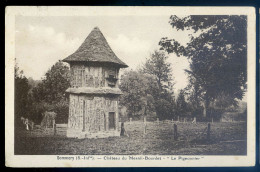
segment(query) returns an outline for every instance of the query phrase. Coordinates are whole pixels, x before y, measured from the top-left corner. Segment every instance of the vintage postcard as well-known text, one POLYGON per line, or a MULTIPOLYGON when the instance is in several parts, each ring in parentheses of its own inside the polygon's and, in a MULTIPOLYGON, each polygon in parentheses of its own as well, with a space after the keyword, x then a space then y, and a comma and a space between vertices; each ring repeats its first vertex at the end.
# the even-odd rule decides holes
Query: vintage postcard
POLYGON ((255 166, 255 110, 256 36, 255 9, 251 7, 72 7, 48 7, 44 6, 18 7, 6 7, 5 18, 6 81, 5 86, 5 164, 9 167, 184 167, 255 166))

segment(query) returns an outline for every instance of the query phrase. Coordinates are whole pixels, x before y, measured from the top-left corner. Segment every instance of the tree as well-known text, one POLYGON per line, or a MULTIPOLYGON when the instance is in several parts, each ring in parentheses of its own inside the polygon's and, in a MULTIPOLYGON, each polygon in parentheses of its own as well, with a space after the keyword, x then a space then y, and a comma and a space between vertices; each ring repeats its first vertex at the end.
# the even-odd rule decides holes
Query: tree
POLYGON ((68 87, 69 89, 70 84, 69 77, 69 67, 65 65, 64 64, 63 62, 59 61, 53 65, 50 70, 47 71, 44 78, 41 83, 40 82, 34 90, 33 89, 34 94, 34 98, 35 98, 37 102, 39 102, 43 101, 51 104, 52 103, 56 103, 60 101, 65 98, 65 92, 68 87))
POLYGON ((150 58, 147 58, 141 70, 142 73, 147 74, 155 78, 156 82, 158 86, 158 89, 153 91, 151 94, 152 94, 155 102, 155 109, 158 117, 162 119, 168 119, 173 117, 175 113, 174 111, 175 109, 174 91, 173 90, 174 83, 173 81, 171 63, 167 62, 168 56, 167 57, 164 51, 153 51, 155 52, 151 54, 150 58))
POLYGON ((28 111, 30 107, 30 103, 28 97, 28 93, 30 89, 30 87, 28 83, 28 79, 23 75, 23 71, 19 69, 19 68, 16 63, 15 66, 15 104, 15 123, 16 125, 20 123, 16 123, 20 120, 21 117, 28 117, 28 111))
POLYGON ((64 64, 63 62, 59 61, 53 65, 50 70, 47 71, 44 78, 41 83, 38 83, 36 87, 33 90, 34 107, 33 112, 35 116, 38 119, 37 122, 40 122, 39 116, 43 114, 46 111, 53 111, 58 114, 57 115, 57 121, 55 122, 61 122, 62 123, 67 122, 69 109, 68 101, 66 100, 65 93, 66 89, 69 88, 70 84, 69 77, 69 67, 64 64))
POLYGON ((247 20, 246 16, 233 15, 231 16, 189 16, 182 18, 180 18, 174 15, 170 17, 170 24, 174 29, 181 30, 192 30, 200 36, 190 35, 190 40, 186 45, 182 45, 174 39, 162 38, 159 43, 163 49, 170 53, 174 53, 178 56, 186 56, 190 62, 190 69, 185 71, 189 74, 190 80, 190 87, 195 91, 194 95, 198 96, 203 100, 204 108, 204 116, 207 116, 207 110, 212 102, 218 99, 220 94, 229 97, 230 101, 226 102, 230 105, 237 105, 237 99, 242 99, 247 87, 246 83, 247 81, 247 20))
POLYGON ((188 105, 185 99, 184 90, 181 89, 178 96, 177 101, 176 99, 177 112, 183 115, 186 115, 186 113, 188 110, 188 105))
POLYGON ((120 104, 127 107, 128 110, 130 114, 130 116, 135 116, 146 115, 152 113, 154 110, 154 100, 152 94, 157 88, 157 84, 153 78, 147 75, 131 70, 130 71, 126 71, 121 77, 120 88, 123 92, 124 93, 120 98, 120 104))
POLYGON ((150 58, 146 59, 146 61, 143 66, 142 72, 145 73, 155 76, 156 80, 160 90, 169 88, 170 90, 173 86, 172 77, 172 73, 171 64, 167 62, 168 56, 162 51, 153 51, 155 52, 151 54, 150 58))
POLYGON ((201 94, 200 89, 198 84, 195 83, 196 79, 191 75, 189 75, 189 83, 184 90, 185 90, 185 94, 187 95, 187 102, 190 109, 191 115, 194 117, 199 117, 203 112, 203 108, 201 104, 201 103, 203 100, 200 95, 201 94))
POLYGON ((39 83, 43 82, 40 80, 35 80, 31 77, 29 77, 28 80, 28 84, 30 85, 31 89, 30 91, 32 92, 33 88, 37 87, 39 83))

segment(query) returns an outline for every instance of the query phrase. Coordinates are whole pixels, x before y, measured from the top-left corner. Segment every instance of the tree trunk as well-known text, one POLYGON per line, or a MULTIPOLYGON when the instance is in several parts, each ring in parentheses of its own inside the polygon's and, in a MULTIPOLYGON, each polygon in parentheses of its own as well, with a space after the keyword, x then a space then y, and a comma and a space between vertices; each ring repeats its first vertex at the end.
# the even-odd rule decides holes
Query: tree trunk
POLYGON ((160 79, 159 78, 158 84, 160 93, 161 93, 162 88, 160 79))
POLYGON ((208 108, 209 104, 209 101, 207 99, 202 103, 204 103, 203 106, 203 117, 207 117, 208 108))
POLYGON ((206 104, 204 100, 203 104, 204 102, 203 107, 203 117, 206 117, 207 115, 207 113, 206 104))

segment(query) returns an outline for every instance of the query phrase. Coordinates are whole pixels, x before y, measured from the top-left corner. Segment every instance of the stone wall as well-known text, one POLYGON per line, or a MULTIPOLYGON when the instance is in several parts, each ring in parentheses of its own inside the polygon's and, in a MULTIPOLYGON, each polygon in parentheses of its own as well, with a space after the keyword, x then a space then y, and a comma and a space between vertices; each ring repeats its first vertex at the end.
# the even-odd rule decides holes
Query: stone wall
POLYGON ((84 128, 86 132, 95 133, 109 130, 109 112, 114 112, 115 114, 115 130, 119 130, 119 126, 118 125, 119 121, 118 114, 118 98, 104 97, 100 97, 88 96, 84 95, 70 94, 70 99, 69 116, 68 127, 74 129, 83 130, 84 128))

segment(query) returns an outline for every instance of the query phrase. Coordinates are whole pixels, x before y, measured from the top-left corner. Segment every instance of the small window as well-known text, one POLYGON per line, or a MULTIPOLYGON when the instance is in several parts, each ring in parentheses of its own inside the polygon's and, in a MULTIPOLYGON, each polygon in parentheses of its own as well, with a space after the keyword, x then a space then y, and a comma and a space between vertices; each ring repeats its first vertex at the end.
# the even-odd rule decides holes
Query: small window
POLYGON ((115 86, 115 84, 108 84, 109 87, 114 88, 115 86))
POLYGON ((109 78, 115 78, 115 76, 113 75, 109 75, 109 78))
POLYGON ((108 75, 108 77, 106 79, 109 87, 113 87, 111 88, 115 87, 118 79, 114 77, 116 76, 115 75, 108 75))

